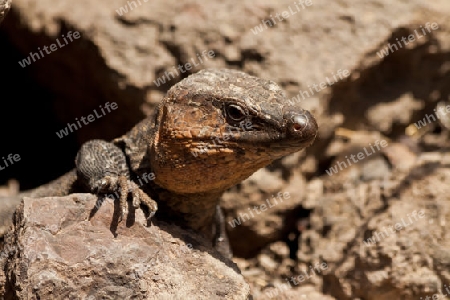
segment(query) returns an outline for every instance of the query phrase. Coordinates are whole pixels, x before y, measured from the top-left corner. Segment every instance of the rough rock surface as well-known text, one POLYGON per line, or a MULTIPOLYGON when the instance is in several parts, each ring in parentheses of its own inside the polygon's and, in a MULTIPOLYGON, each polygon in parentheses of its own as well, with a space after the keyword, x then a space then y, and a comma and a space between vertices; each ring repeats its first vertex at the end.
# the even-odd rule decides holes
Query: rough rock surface
POLYGON ((6 273, 6 282, 0 282, 0 292, 6 286, 5 299, 51 299, 196 299, 248 299, 249 287, 237 270, 236 265, 205 245, 209 243, 195 234, 173 226, 162 224, 146 227, 147 220, 141 210, 130 211, 127 220, 118 224, 116 238, 111 232, 110 226, 117 226, 111 219, 115 208, 112 200, 104 200, 97 212, 89 219, 91 209, 96 207, 97 197, 90 194, 75 194, 66 197, 56 198, 49 197, 37 199, 25 198, 15 217, 14 231, 6 237, 5 251, 1 254, 6 273))
POLYGON ((356 191, 350 187, 327 200, 343 210, 338 214, 330 210, 325 209, 312 216, 318 220, 332 217, 344 219, 348 222, 336 222, 325 237, 314 239, 317 244, 314 255, 323 257, 332 266, 333 271, 325 276, 324 282, 325 292, 331 292, 339 299, 366 299, 370 300, 407 299, 430 299, 436 294, 435 299, 442 299, 450 294, 450 275, 449 271, 450 257, 450 237, 447 228, 450 217, 450 188, 447 184, 450 180, 450 157, 447 153, 429 153, 420 157, 411 172, 395 172, 393 178, 381 182, 382 193, 368 193, 364 191, 357 193, 357 201, 353 207, 348 205, 348 195, 354 195, 356 191), (326 236, 334 236, 332 244, 326 236))
MULTIPOLYGON (((6 186, 0 188, 0 207, 2 207, 2 210, 0 210, 0 236, 3 236, 8 230, 11 224, 12 218, 11 211, 15 211, 15 206, 17 206, 17 201, 12 198, 19 193, 19 183, 14 180, 10 180, 6 186)), ((1 251, 1 245, 0 248, 1 251)))

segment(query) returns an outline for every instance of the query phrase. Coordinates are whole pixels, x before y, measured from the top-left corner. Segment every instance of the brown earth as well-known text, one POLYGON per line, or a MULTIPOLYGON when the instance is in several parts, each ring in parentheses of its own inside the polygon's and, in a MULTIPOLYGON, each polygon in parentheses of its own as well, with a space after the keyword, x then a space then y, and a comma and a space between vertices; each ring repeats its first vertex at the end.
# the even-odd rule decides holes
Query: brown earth
POLYGON ((194 0, 182 3, 174 1, 147 1, 121 16, 116 12, 126 1, 48 1, 14 0, 12 9, 0 27, 3 81, 1 94, 3 113, 16 117, 0 119, 3 142, 0 156, 19 153, 22 161, 0 172, 1 183, 15 177, 23 189, 36 186, 56 177, 73 167, 73 159, 80 143, 92 138, 110 139, 126 132, 138 121, 150 113, 167 89, 176 82, 201 68, 218 67, 236 68, 279 83, 292 98, 303 92, 302 104, 317 117, 320 128, 319 138, 305 151, 282 159, 260 171, 225 195, 223 200, 235 261, 249 284, 255 299, 418 299, 440 293, 450 294, 449 255, 446 222, 450 222, 449 169, 449 117, 434 122, 431 116, 437 105, 450 106, 450 2, 443 0, 434 2, 373 0, 361 1, 317 1, 254 35, 255 26, 283 11, 297 11, 293 1, 263 2, 257 4, 252 1, 205 3, 194 0), (54 133, 109 101, 118 103, 119 109, 60 139, 54 133), (23 68, 17 63, 33 52, 60 39, 70 31, 79 31, 80 38, 23 68), (194 61, 200 64, 189 71, 175 73, 174 66, 194 61), (386 56, 380 57, 378 52, 393 43, 403 45, 386 56), (168 70, 176 76, 163 84, 155 83, 168 70), (215 56, 199 63, 197 55, 211 50, 215 56), (340 80, 315 92, 313 85, 334 81, 333 76, 340 80), (431 120, 419 130, 413 123, 424 118, 431 120), (330 168, 341 164, 342 170, 329 176, 330 168), (401 40, 412 35, 416 40, 405 46, 401 40), (289 193, 289 197, 273 202, 279 193, 289 193), (263 210, 268 200, 273 206, 263 210), (232 223, 239 218, 242 225, 232 223))

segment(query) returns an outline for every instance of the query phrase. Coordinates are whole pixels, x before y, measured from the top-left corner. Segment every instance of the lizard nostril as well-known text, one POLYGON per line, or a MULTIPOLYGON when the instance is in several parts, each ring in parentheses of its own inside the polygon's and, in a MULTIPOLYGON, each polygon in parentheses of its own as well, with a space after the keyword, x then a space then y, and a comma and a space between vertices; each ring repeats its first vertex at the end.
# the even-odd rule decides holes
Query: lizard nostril
POLYGON ((308 111, 304 110, 298 111, 292 111, 285 113, 284 117, 287 122, 287 133, 292 139, 296 141, 303 142, 313 141, 317 134, 318 126, 316 121, 312 114, 308 111))
POLYGON ((303 115, 297 115, 294 117, 293 118, 293 122, 292 127, 294 131, 298 131, 302 130, 307 127, 308 123, 308 119, 306 115, 302 114, 303 115))

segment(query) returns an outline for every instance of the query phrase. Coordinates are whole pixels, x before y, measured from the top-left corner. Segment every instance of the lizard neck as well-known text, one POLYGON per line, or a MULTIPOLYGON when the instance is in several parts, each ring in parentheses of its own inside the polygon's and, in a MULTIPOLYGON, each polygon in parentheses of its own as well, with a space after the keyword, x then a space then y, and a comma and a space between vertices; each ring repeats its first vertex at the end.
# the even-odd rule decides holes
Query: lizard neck
POLYGON ((175 220, 179 225, 188 227, 200 232, 206 237, 210 239, 212 232, 212 227, 216 206, 219 202, 222 192, 195 194, 176 194, 166 190, 158 192, 159 205, 158 213, 169 220, 175 220))

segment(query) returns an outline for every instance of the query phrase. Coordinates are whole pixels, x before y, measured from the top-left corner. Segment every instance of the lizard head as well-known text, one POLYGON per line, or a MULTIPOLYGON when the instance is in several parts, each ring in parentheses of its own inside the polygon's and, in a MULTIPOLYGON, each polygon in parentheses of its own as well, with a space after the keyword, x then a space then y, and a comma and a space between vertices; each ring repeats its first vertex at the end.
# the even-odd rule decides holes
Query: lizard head
POLYGON ((162 187, 177 193, 197 193, 220 192, 238 183, 259 169, 286 155, 302 150, 313 142, 317 134, 318 126, 314 117, 298 105, 287 101, 283 91, 276 83, 258 78, 236 70, 221 69, 217 70, 206 69, 192 75, 172 87, 160 105, 156 117, 157 131, 152 150, 152 167, 155 173, 155 182, 162 187))

